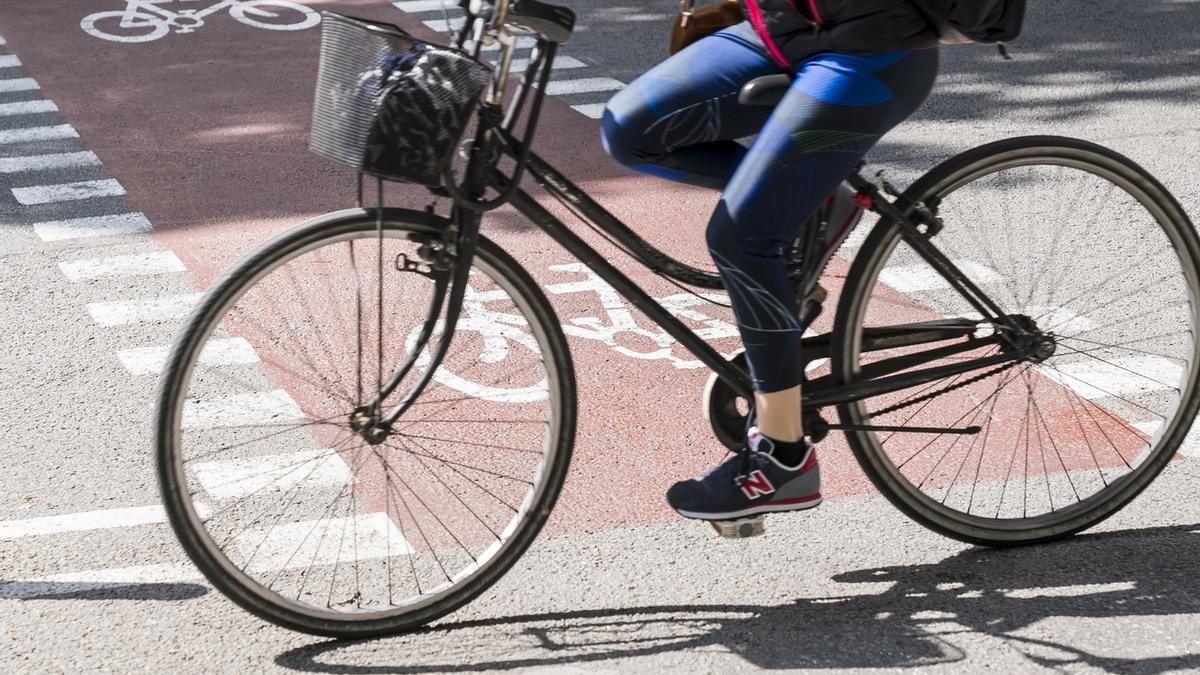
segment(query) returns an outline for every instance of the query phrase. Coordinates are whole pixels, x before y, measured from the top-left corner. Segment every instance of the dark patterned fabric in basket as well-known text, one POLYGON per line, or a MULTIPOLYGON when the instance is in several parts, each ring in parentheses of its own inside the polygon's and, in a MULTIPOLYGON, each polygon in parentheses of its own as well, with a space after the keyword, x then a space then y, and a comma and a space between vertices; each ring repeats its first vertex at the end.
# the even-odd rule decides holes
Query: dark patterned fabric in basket
POLYGON ((324 12, 320 59, 314 104, 310 149, 320 155, 380 177, 432 186, 441 185, 443 170, 449 162, 490 75, 485 66, 458 51, 413 38, 396 26, 324 12))

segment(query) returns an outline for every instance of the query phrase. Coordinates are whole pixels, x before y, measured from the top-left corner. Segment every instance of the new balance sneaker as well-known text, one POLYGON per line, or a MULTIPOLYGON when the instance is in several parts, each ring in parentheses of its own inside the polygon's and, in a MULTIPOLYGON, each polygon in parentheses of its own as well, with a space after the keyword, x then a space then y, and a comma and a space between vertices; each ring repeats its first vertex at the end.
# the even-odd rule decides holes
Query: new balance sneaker
POLYGON ((708 520, 724 520, 745 517, 762 513, 808 509, 821 503, 819 468, 814 447, 810 445, 798 464, 789 466, 776 459, 772 453, 774 449, 771 439, 752 433, 748 450, 725 461, 704 476, 676 483, 668 491, 666 497, 671 507, 684 517, 708 520))

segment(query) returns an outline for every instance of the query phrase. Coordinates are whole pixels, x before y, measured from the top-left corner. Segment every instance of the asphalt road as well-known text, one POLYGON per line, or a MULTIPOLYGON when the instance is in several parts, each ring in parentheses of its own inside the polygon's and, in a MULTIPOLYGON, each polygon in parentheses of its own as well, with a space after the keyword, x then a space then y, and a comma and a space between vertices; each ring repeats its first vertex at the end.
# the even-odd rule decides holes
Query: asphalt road
MULTIPOLYGON (((122 4, 72 0, 46 7, 12 3, 0 9, 0 107, 0 161, 0 312, 5 328, 0 343, 0 667, 9 672, 164 671, 432 672, 486 669, 629 671, 837 670, 882 669, 1157 672, 1200 669, 1199 503, 1193 498, 1200 465, 1183 456, 1136 502, 1096 530, 1057 545, 1007 551, 976 550, 915 526, 870 490, 845 456, 825 488, 832 497, 816 512, 769 519, 767 537, 735 542, 716 539, 706 525, 680 521, 660 502, 663 489, 722 457, 696 412, 705 373, 679 364, 683 350, 649 361, 631 358, 599 339, 574 338, 583 419, 575 466, 550 531, 495 588, 424 633, 374 641, 336 642, 290 633, 249 616, 209 587, 190 566, 162 518, 148 450, 154 374, 136 366, 141 350, 167 345, 197 293, 237 256, 282 227, 350 202, 350 177, 304 151, 316 30, 264 31, 215 13, 202 28, 141 43, 107 41, 80 29, 81 19, 122 4)), ((1200 2, 1163 0, 1105 5, 1070 0, 1032 8, 1027 32, 1008 63, 983 46, 945 49, 939 89, 920 113, 882 142, 871 157, 903 183, 961 149, 1016 134, 1055 133, 1098 141, 1128 155, 1158 176, 1192 214, 1200 208, 1197 46, 1200 2)), ((613 166, 599 149, 594 116, 606 97, 661 57, 674 2, 635 5, 571 2, 580 17, 537 148, 650 238, 689 260, 704 260, 700 232, 713 195, 649 182, 613 166)), ((582 272, 553 267, 570 261, 514 218, 499 214, 493 235, 527 262, 543 288, 579 281, 582 272)), ((406 2, 406 17, 381 0, 306 2, 389 18, 415 29, 441 15, 406 2)), ((601 316, 594 294, 550 293, 562 317, 601 316)), ((675 291, 641 273, 657 297, 675 291)))

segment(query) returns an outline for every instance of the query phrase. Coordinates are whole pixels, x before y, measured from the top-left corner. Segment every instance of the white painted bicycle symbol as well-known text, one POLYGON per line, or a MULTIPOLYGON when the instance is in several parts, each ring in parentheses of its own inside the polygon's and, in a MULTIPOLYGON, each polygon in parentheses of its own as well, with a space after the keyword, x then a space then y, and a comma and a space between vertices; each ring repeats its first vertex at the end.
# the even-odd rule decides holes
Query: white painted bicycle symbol
MULTIPOLYGON (((566 336, 596 341, 629 358, 648 361, 666 361, 679 370, 703 368, 702 361, 677 357, 671 350, 676 341, 662 329, 648 330, 638 325, 632 311, 617 292, 584 264, 579 262, 550 266, 549 271, 580 276, 571 281, 544 285, 547 291, 553 295, 594 294, 604 315, 569 318, 561 324, 566 336)), ((455 334, 477 333, 484 346, 478 360, 484 363, 496 363, 511 357, 518 363, 531 355, 540 359, 540 348, 525 319, 520 315, 489 308, 487 303, 509 298, 505 291, 499 290, 479 292, 468 284, 455 334)), ((432 378, 446 386, 476 398, 503 403, 524 403, 545 400, 549 392, 547 381, 514 387, 488 386, 459 375, 442 364, 432 378)), ((711 317, 700 311, 706 300, 693 294, 681 293, 656 299, 672 315, 700 325, 694 332, 702 339, 713 341, 738 336, 737 328, 731 323, 711 317)), ((415 348, 422 326, 415 326, 406 339, 406 349, 409 353, 415 348)), ((432 358, 426 349, 417 359, 416 367, 425 369, 432 358)), ((709 298, 724 303, 729 302, 724 294, 710 294, 709 298)), ((433 333, 440 337, 443 324, 439 321, 433 333)))
POLYGON ((163 38, 172 28, 177 33, 190 33, 203 26, 206 17, 225 10, 240 23, 261 29, 291 31, 307 29, 320 23, 320 14, 306 6, 287 0, 222 0, 206 8, 171 11, 158 6, 164 4, 201 1, 197 0, 127 0, 126 9, 96 12, 81 19, 81 29, 95 37, 111 41, 129 43, 147 42, 163 38))

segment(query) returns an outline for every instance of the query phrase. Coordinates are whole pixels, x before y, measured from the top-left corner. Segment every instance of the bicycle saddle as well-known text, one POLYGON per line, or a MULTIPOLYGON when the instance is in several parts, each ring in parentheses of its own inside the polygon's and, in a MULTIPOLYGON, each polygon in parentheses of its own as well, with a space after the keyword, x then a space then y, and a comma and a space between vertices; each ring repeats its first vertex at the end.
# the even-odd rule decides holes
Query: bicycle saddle
POLYGON ((566 7, 545 3, 535 0, 513 0, 510 6, 507 21, 511 25, 538 34, 548 41, 554 43, 564 43, 571 36, 575 20, 575 13, 566 7))
POLYGON ((791 74, 776 74, 759 77, 751 80, 742 87, 738 96, 738 102, 744 105, 753 106, 773 106, 778 104, 790 86, 792 79, 791 74))

